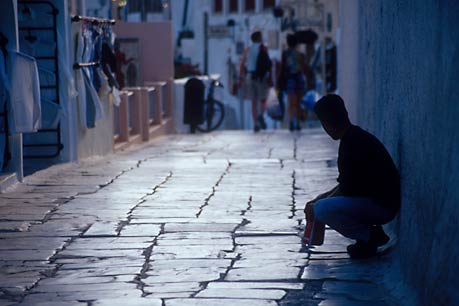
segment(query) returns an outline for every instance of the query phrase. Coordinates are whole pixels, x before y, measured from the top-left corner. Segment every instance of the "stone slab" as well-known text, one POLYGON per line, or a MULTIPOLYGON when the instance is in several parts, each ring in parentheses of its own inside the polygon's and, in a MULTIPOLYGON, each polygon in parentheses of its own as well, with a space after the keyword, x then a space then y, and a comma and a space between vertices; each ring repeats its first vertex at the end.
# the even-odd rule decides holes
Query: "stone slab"
POLYGON ((296 290, 301 290, 305 287, 303 283, 281 282, 234 282, 223 281, 221 282, 212 282, 208 284, 207 288, 211 289, 215 288, 222 289, 273 289, 296 290))
POLYGON ((380 287, 372 283, 355 282, 351 282, 325 281, 322 287, 322 292, 315 295, 314 298, 326 298, 331 296, 329 295, 334 295, 343 296, 349 299, 357 301, 364 301, 371 302, 384 301, 387 295, 385 291, 380 287))
POLYGON ((193 298, 191 299, 176 299, 166 300, 165 306, 231 306, 240 305, 261 306, 275 306, 279 305, 274 301, 270 300, 246 299, 213 299, 193 298))
POLYGON ((345 281, 367 281, 373 279, 375 276, 375 272, 380 264, 374 261, 363 261, 357 262, 347 259, 342 260, 326 260, 310 261, 308 266, 305 268, 301 279, 306 280, 320 280, 331 279, 345 281))
POLYGON ((148 293, 165 293, 188 292, 197 292, 201 290, 202 286, 200 282, 179 282, 173 283, 175 282, 159 283, 151 283, 142 279, 143 283, 145 284, 144 291, 148 293))
POLYGON ((282 299, 286 293, 284 290, 274 289, 252 289, 230 288, 209 288, 200 292, 195 296, 198 298, 242 298, 247 299, 278 300, 282 299))
POLYGON ((125 226, 121 229, 120 236, 122 237, 155 237, 159 235, 161 231, 161 226, 157 224, 129 224, 125 226))
POLYGON ((319 306, 390 306, 390 304, 384 303, 386 302, 376 301, 358 301, 344 297, 328 296, 327 296, 325 300, 321 301, 318 305, 319 306))
POLYGON ((230 270, 225 278, 226 281, 249 281, 264 280, 268 281, 283 280, 297 280, 301 269, 293 267, 286 267, 280 268, 276 270, 268 270, 262 266, 258 268, 235 268, 230 270))
POLYGON ((162 302, 161 299, 156 299, 149 297, 147 298, 141 298, 119 299, 98 299, 95 301, 91 303, 91 305, 96 306, 162 306, 162 302))
POLYGON ((90 227, 84 234, 85 237, 98 236, 104 236, 108 237, 117 236, 118 234, 117 227, 118 229, 119 223, 117 222, 99 222, 92 224, 90 227))
POLYGON ((223 224, 207 223, 192 223, 186 224, 168 223, 165 227, 165 233, 182 232, 233 232, 238 224, 227 224, 221 223, 223 224))

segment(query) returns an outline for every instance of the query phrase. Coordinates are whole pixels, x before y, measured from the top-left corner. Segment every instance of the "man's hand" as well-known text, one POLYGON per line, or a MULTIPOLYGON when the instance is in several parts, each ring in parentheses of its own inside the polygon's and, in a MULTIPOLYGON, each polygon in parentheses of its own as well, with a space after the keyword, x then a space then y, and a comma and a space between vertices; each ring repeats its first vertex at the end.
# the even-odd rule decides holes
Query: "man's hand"
POLYGON ((313 207, 317 200, 317 198, 315 199, 310 201, 306 203, 304 210, 305 216, 307 221, 308 220, 313 220, 314 217, 313 212, 313 207))

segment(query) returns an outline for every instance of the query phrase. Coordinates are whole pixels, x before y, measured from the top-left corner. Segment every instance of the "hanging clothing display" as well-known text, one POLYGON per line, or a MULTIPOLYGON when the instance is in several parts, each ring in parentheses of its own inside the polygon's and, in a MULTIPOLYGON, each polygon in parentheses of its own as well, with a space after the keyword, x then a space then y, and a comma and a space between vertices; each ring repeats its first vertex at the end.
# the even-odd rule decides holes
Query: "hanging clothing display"
POLYGON ((110 67, 106 67, 106 62, 104 49, 103 45, 108 43, 112 38, 111 26, 108 23, 101 21, 96 22, 92 19, 85 19, 83 16, 78 19, 72 21, 82 21, 74 28, 75 36, 75 67, 76 85, 78 89, 78 108, 80 125, 87 128, 94 128, 97 121, 104 117, 103 109, 101 99, 108 96, 115 86, 110 80, 114 78, 111 72, 110 67))
POLYGON ((41 120, 41 112, 40 87, 38 69, 34 58, 23 53, 12 50, 9 50, 9 58, 7 66, 8 74, 10 78, 9 101, 9 107, 10 111, 9 116, 10 130, 12 134, 21 133, 35 132, 40 128, 41 120))
MULTIPOLYGON (((77 89, 78 95, 78 116, 81 127, 87 127, 86 114, 86 94, 85 85, 83 77, 83 73, 82 69, 75 69, 75 85, 77 89)), ((82 31, 76 33, 75 40, 75 44, 76 48, 75 55, 76 59, 82 59, 83 55, 84 45, 84 40, 82 31)))

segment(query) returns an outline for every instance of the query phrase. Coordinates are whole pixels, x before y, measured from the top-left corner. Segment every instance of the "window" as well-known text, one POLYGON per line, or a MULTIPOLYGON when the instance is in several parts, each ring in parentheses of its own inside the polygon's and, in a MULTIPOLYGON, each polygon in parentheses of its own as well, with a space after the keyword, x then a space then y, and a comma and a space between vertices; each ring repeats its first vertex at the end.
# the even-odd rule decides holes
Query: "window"
POLYGON ((232 13, 237 13, 239 8, 238 3, 240 2, 237 0, 230 0, 229 5, 229 12, 232 13))
POLYGON ((145 4, 145 8, 146 12, 151 13, 162 13, 163 9, 163 7, 162 0, 147 0, 145 4))
POLYGON ((140 12, 142 11, 142 4, 140 0, 131 0, 130 2, 129 0, 128 9, 129 13, 140 12))
POLYGON ((255 11, 255 0, 245 0, 245 5, 244 7, 245 11, 255 11))
POLYGON ((263 8, 264 10, 274 8, 275 6, 275 0, 263 0, 263 8))
POLYGON ((214 12, 217 13, 222 13, 223 11, 223 0, 214 0, 214 12))

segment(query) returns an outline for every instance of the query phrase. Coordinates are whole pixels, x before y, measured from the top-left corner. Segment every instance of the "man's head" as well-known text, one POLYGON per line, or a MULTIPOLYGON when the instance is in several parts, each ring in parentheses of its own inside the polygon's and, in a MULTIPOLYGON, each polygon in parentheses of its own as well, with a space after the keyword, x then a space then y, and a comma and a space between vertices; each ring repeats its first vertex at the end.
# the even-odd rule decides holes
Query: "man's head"
POLYGON ((251 41, 254 43, 261 43, 262 41, 262 35, 261 31, 256 31, 251 34, 251 41))
POLYGON ((314 110, 322 125, 329 136, 335 140, 340 139, 344 134, 349 126, 351 125, 346 108, 345 107, 344 102, 340 96, 333 94, 328 94, 320 99, 314 106, 314 110))

